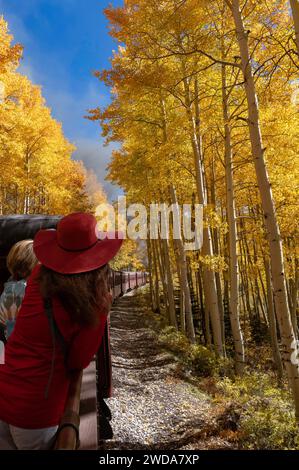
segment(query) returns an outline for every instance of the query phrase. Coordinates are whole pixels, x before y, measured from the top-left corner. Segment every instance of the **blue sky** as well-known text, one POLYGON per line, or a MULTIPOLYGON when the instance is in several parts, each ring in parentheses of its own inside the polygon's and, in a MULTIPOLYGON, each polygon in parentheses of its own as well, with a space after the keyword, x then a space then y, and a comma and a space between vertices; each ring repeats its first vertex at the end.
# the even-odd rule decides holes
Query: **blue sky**
POLYGON ((15 42, 21 42, 25 49, 22 64, 19 70, 30 77, 33 82, 42 86, 43 94, 46 99, 54 117, 62 123, 65 135, 77 146, 76 158, 84 161, 86 167, 94 169, 110 198, 114 198, 119 192, 117 188, 104 181, 105 175, 105 170, 111 154, 111 147, 103 147, 98 124, 83 119, 87 109, 106 105, 109 101, 109 90, 92 75, 92 71, 109 67, 109 59, 112 55, 112 50, 118 48, 108 33, 107 22, 102 10, 111 3, 115 6, 122 4, 122 0, 0 0, 0 12, 9 24, 10 29, 15 38, 15 42))

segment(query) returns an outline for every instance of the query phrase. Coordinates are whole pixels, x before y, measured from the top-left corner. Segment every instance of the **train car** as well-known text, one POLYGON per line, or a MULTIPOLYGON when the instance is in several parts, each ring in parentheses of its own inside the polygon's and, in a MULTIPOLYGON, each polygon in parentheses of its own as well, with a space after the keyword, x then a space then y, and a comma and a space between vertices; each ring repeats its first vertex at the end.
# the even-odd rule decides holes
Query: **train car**
MULTIPOLYGON (((41 229, 55 229, 62 216, 22 215, 14 215, 12 216, 0 216, 0 295, 3 289, 3 285, 9 277, 9 273, 6 266, 6 258, 9 251, 12 246, 19 241, 26 239, 33 239, 36 233, 41 229)), ((65 415, 62 421, 62 430, 56 442, 55 449, 75 450, 78 446, 78 434, 75 430, 79 425, 80 420, 79 415, 81 386, 82 380, 82 373, 74 375, 69 390, 69 394, 65 410, 65 415)), ((98 421, 101 422, 101 417, 103 414, 104 399, 111 397, 111 381, 112 373, 110 345, 109 322, 108 320, 102 343, 96 358, 96 376, 95 380, 96 398, 96 410, 98 421)), ((110 279, 110 286, 114 300, 132 290, 140 287, 145 284, 147 280, 146 273, 142 272, 124 272, 111 270, 110 279)), ((100 430, 98 429, 97 443, 100 439, 100 430)), ((0 339, 6 341, 2 330, 2 335, 0 339)))
POLYGON ((62 217, 56 216, 46 216, 34 215, 30 216, 16 215, 11 216, 0 216, 0 291, 2 291, 4 282, 8 279, 9 275, 6 265, 6 258, 9 251, 12 246, 19 241, 27 239, 33 239, 36 233, 41 229, 51 229, 56 228, 57 224, 62 217))
MULTIPOLYGON (((29 239, 33 239, 36 233, 41 229, 55 229, 62 216, 22 215, 13 215, 11 216, 0 216, 0 293, 2 290, 4 282, 8 279, 9 273, 6 267, 6 257, 11 247, 20 240, 29 239)), ((128 272, 112 270, 110 282, 114 299, 120 297, 131 290, 141 286, 146 282, 146 273, 140 272, 128 272)))
POLYGON ((110 283, 112 291, 113 297, 115 299, 133 290, 146 284, 147 280, 147 272, 131 272, 119 271, 111 270, 110 283))

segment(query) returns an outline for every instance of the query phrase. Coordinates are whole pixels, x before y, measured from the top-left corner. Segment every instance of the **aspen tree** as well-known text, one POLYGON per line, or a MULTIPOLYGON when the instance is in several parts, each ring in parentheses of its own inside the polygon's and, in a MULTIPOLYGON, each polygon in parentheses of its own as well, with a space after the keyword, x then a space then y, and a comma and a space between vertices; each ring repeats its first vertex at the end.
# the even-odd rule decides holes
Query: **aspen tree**
POLYGON ((236 372, 242 374, 245 363, 245 356, 243 336, 240 323, 239 310, 239 271, 237 251, 237 237, 236 214, 233 175, 232 150, 227 93, 226 66, 222 64, 222 95, 223 109, 224 127, 225 149, 225 165, 227 208, 227 215, 229 231, 228 235, 229 239, 229 284, 230 288, 229 303, 229 313, 232 332, 234 343, 236 372))
POLYGON ((265 270, 267 286, 268 305, 269 325, 272 351, 273 355, 274 362, 276 367, 278 376, 278 380, 281 381, 283 377, 283 369, 277 336, 276 319, 274 308, 273 295, 273 291, 271 277, 271 273, 269 261, 265 258, 265 270))
MULTIPOLYGON (((187 336, 191 342, 195 342, 195 334, 193 321, 191 300, 189 283, 188 282, 187 266, 186 255, 183 243, 181 239, 175 241, 177 246, 179 263, 180 267, 181 282, 181 286, 180 286, 184 293, 184 311, 186 322, 186 328, 187 336)), ((175 189, 173 185, 170 186, 170 191, 172 203, 176 206, 178 203, 175 189)))
POLYGON ((0 190, 0 211, 2 215, 17 213, 31 214, 42 213, 55 213, 62 214, 79 210, 93 210, 85 186, 87 179, 86 172, 82 164, 71 160, 72 155, 75 148, 65 137, 61 126, 52 116, 39 87, 32 84, 28 77, 18 72, 18 68, 23 49, 21 45, 12 45, 12 37, 9 33, 7 23, 0 17, 0 190))
MULTIPOLYGON (((192 111, 190 95, 190 88, 185 68, 182 61, 183 79, 186 111, 189 123, 190 135, 194 158, 194 162, 196 177, 196 183, 198 199, 199 203, 206 207, 207 203, 206 191, 204 186, 203 169, 202 146, 201 141, 197 140, 199 124, 196 126, 194 117, 192 111)), ((203 266, 203 282, 205 297, 205 307, 211 317, 214 345, 216 353, 222 356, 224 352, 223 350, 221 326, 218 302, 215 274, 208 266, 203 266)), ((213 256, 213 251, 211 233, 209 226, 205 225, 203 228, 203 243, 202 252, 204 256, 213 256)))
POLYGON ((248 123, 251 141, 252 153, 262 204, 264 215, 264 220, 268 239, 271 265, 271 270, 274 294, 274 298, 283 346, 283 358, 287 370, 289 382, 293 392, 296 411, 296 417, 299 421, 299 365, 298 361, 291 361, 291 357, 298 356, 298 350, 291 320, 287 297, 283 255, 281 239, 279 227, 277 221, 276 212, 264 156, 264 150, 260 126, 259 110, 248 44, 248 32, 245 31, 239 0, 225 0, 232 12, 235 24, 237 40, 239 45, 244 79, 244 85, 247 99, 248 109, 248 123))

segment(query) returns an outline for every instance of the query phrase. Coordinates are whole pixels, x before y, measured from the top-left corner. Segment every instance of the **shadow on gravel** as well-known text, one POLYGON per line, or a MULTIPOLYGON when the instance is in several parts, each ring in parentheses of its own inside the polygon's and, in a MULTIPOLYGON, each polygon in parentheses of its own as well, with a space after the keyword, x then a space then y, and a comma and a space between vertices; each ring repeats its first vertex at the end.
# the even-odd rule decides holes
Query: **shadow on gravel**
POLYGON ((200 392, 195 394, 189 383, 183 378, 178 378, 177 368, 178 364, 174 356, 168 352, 158 343, 154 329, 153 321, 148 314, 147 297, 133 293, 117 300, 111 311, 111 340, 113 375, 113 398, 107 400, 112 411, 112 425, 114 432, 114 439, 101 444, 99 449, 140 450, 176 450, 185 448, 190 450, 204 447, 207 439, 215 439, 214 448, 227 448, 227 443, 220 438, 218 427, 211 412, 211 402, 208 396, 200 392))

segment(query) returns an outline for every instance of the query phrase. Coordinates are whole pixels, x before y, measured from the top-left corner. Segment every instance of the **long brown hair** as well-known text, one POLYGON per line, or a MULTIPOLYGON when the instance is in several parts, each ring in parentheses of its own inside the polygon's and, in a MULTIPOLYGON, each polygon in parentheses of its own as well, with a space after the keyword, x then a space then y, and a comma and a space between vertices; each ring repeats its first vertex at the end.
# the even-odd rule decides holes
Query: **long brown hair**
POLYGON ((109 294, 109 277, 110 269, 108 265, 89 272, 77 274, 60 274, 42 265, 40 271, 39 280, 41 293, 44 298, 49 298, 58 297, 64 307, 69 313, 72 319, 83 326, 95 326, 99 319, 99 311, 103 311, 103 314, 107 314, 111 306, 111 297, 109 294))

